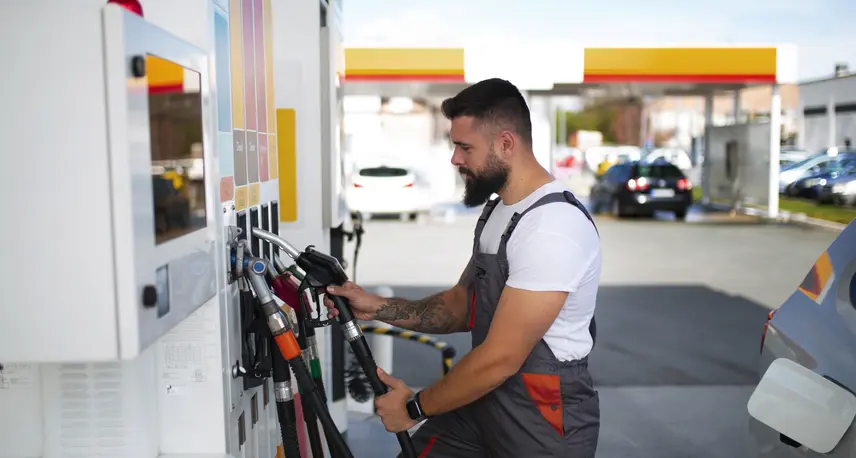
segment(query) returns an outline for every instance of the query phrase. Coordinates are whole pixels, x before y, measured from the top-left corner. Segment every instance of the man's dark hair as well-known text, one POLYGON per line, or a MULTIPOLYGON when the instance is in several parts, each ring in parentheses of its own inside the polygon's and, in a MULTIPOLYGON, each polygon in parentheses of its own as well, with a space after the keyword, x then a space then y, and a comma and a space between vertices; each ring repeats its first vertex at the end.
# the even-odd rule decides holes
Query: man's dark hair
POLYGON ((490 127, 511 130, 521 137, 528 146, 532 147, 532 130, 530 112, 525 100, 518 88, 508 81, 502 79, 495 78, 481 81, 466 88, 453 97, 444 100, 441 106, 441 110, 444 116, 450 120, 463 116, 471 116, 481 123, 490 127))

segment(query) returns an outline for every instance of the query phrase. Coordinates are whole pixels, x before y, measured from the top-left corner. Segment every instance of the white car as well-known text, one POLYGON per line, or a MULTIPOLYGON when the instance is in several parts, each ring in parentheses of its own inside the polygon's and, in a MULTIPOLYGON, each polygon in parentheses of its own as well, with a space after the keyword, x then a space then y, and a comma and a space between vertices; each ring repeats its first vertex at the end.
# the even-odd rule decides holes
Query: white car
POLYGON ((410 168, 399 166, 375 165, 360 168, 351 175, 345 195, 347 204, 351 212, 361 212, 367 219, 374 215, 386 215, 395 214, 414 220, 418 218, 419 214, 428 212, 433 204, 428 191, 417 182, 415 173, 410 168))
POLYGON ((839 154, 851 154, 856 152, 851 150, 844 151, 840 151, 839 148, 834 147, 795 163, 789 164, 780 171, 779 182, 779 193, 785 193, 789 185, 800 179, 808 174, 815 174, 824 170, 827 163, 835 161, 839 154))
POLYGON ((817 259, 800 285, 780 307, 769 313, 767 321, 761 328, 761 349, 758 363, 760 379, 747 403, 751 441, 751 458, 856 458, 856 344, 856 222, 851 222, 817 259))

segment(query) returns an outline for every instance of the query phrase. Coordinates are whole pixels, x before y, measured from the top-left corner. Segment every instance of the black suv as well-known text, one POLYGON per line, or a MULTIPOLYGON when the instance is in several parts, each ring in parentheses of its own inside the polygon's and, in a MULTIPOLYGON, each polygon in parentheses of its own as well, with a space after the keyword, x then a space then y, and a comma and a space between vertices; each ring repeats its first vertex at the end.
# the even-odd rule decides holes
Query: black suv
POLYGON ((614 216, 637 215, 652 216, 655 211, 667 211, 674 212, 677 218, 684 218, 693 202, 692 193, 692 185, 682 171, 673 164, 666 162, 656 162, 650 163, 635 161, 613 165, 591 188, 590 199, 592 210, 596 214, 608 208, 614 216))

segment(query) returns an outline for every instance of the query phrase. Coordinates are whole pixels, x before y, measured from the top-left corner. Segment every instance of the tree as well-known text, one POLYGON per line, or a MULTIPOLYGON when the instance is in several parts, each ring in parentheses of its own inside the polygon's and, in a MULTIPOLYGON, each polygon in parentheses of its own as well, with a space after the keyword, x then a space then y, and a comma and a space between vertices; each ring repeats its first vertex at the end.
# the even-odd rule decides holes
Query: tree
MULTIPOLYGON (((582 110, 578 112, 565 111, 565 117, 566 131, 568 135, 581 130, 602 132, 605 143, 613 143, 617 140, 613 128, 617 115, 617 111, 612 104, 600 102, 588 105, 582 110)), ((561 144, 565 144, 568 140, 558 138, 559 132, 557 132, 557 143, 561 144)), ((556 114, 556 126, 560 121, 560 115, 558 111, 556 114)))

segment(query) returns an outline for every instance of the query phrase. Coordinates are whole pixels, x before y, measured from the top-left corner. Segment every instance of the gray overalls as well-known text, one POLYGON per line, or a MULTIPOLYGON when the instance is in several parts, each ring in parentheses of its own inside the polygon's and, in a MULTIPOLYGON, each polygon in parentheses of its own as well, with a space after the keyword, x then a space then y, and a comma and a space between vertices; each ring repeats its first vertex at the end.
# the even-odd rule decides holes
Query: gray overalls
MULTIPOLYGON (((600 422, 599 398, 588 370, 587 358, 564 362, 558 361, 542 339, 526 359, 520 371, 494 390, 475 402, 454 411, 428 419, 412 437, 420 458, 471 458, 480 457, 503 458, 594 458, 597 446, 600 422)), ((549 203, 565 202, 578 207, 594 223, 590 215, 571 192, 547 194, 521 213, 514 213, 503 235, 496 254, 479 253, 479 242, 483 228, 499 199, 489 201, 476 225, 472 260, 464 273, 472 303, 468 318, 473 348, 482 343, 486 337, 509 272, 505 246, 520 219, 533 209, 549 203)), ((596 325, 593 319, 588 329, 596 340, 596 325)))

